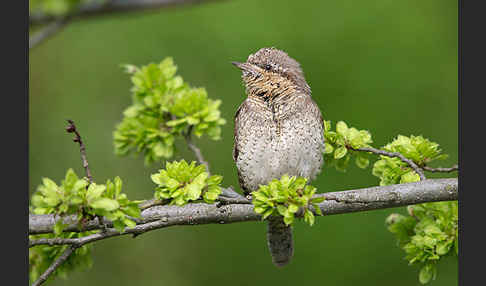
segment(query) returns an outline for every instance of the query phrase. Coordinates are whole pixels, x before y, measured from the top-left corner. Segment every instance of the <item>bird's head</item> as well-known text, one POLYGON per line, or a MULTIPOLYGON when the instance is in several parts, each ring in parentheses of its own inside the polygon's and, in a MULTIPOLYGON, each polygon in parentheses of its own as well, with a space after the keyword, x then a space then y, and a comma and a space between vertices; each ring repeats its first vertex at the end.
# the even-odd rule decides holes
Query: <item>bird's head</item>
POLYGON ((291 94, 298 90, 310 95, 310 88, 306 82, 301 68, 299 63, 284 52, 274 48, 262 48, 255 53, 250 55, 246 62, 231 62, 242 71, 242 78, 245 85, 248 96, 261 99, 267 101, 273 98, 291 94))

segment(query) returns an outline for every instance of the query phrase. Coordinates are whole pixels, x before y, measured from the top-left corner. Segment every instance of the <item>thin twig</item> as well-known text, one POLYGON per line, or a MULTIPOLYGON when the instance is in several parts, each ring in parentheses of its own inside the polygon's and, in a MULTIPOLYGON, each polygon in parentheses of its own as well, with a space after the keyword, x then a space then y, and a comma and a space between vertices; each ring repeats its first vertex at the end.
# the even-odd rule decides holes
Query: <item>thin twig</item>
POLYGON ((447 173, 451 172, 458 171, 458 165, 456 164, 451 167, 447 168, 441 167, 434 168, 427 166, 425 166, 421 167, 426 171, 433 172, 442 172, 447 173))
MULTIPOLYGON (((66 128, 67 133, 73 133, 75 134, 75 138, 73 138, 73 141, 79 143, 81 158, 89 183, 86 187, 87 190, 89 186, 89 185, 93 183, 93 181, 92 176, 90 171, 86 153, 86 147, 81 138, 81 136, 76 127, 73 120, 67 119, 69 120, 67 120, 69 124, 66 128)), ((98 219, 99 219, 102 225, 104 225, 104 218, 101 216, 97 215, 98 219)))
POLYGON ((33 240, 29 240, 29 248, 38 245, 47 245, 51 246, 56 245, 78 245, 79 240, 76 238, 63 238, 57 237, 55 238, 41 238, 33 240))
MULTIPOLYGON (((82 5, 70 14, 73 17, 82 18, 94 16, 99 16, 122 12, 132 12, 146 10, 154 10, 160 8, 185 4, 196 4, 208 2, 215 2, 215 0, 109 0, 104 2, 96 1, 82 5)), ((30 25, 41 24, 59 19, 58 17, 41 13, 35 13, 28 16, 30 25)))
POLYGON ((425 180, 426 178, 424 173, 422 169, 416 164, 411 160, 407 158, 400 153, 396 152, 390 152, 382 150, 377 149, 372 147, 366 147, 358 148, 356 149, 348 146, 349 149, 356 151, 361 151, 368 152, 389 157, 396 157, 400 159, 402 161, 406 163, 419 175, 420 179, 421 180, 425 180))
MULTIPOLYGON (((69 258, 69 257, 77 248, 82 246, 75 243, 70 243, 71 245, 59 258, 55 260, 37 280, 31 286, 40 285, 45 282, 50 275, 65 261, 69 258)), ((86 147, 82 141, 81 136, 77 130, 73 120, 67 119, 69 124, 66 128, 67 133, 74 133, 75 137, 72 141, 79 143, 82 162, 86 172, 86 176, 88 177, 89 184, 93 183, 92 177, 90 172, 86 154, 86 147)), ((103 217, 97 216, 100 222, 100 225, 103 232, 106 230, 105 222, 103 217)), ((29 241, 29 247, 31 247, 31 241, 29 241)), ((48 244, 53 245, 50 241, 48 244)), ((58 240, 61 238, 53 238, 58 240)))
POLYGON ((139 204, 139 207, 142 211, 146 209, 150 208, 154 206, 160 205, 164 205, 168 203, 170 201, 168 200, 164 200, 154 199, 150 199, 152 200, 147 200, 139 204))
POLYGON ((78 247, 76 244, 73 244, 65 250, 48 268, 31 286, 37 286, 43 284, 48 278, 62 263, 66 261, 69 257, 78 247))
POLYGON ((184 136, 186 143, 191 151, 194 153, 197 159, 200 164, 204 164, 209 175, 210 177, 210 171, 208 162, 206 161, 205 160, 200 150, 192 141, 192 130, 193 126, 190 126, 186 134, 184 134, 184 136))
POLYGON ((82 141, 81 137, 78 131, 77 130, 73 120, 67 119, 69 120, 67 120, 69 124, 66 128, 67 133, 75 133, 75 138, 73 138, 73 141, 79 143, 82 162, 88 179, 90 184, 94 182, 93 181, 89 167, 89 166, 86 154, 86 147, 82 141))
POLYGON ((63 28, 69 23, 70 17, 66 17, 55 21, 49 24, 47 24, 47 26, 41 30, 37 32, 32 36, 29 37, 29 49, 30 49, 36 46, 45 40, 49 37, 58 32, 63 28))

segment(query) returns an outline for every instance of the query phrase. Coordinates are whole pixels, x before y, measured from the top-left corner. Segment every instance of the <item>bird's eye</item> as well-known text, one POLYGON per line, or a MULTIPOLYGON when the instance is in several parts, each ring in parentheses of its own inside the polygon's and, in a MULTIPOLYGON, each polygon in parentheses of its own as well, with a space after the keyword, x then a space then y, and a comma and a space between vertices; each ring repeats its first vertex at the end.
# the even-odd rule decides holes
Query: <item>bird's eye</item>
POLYGON ((267 71, 271 70, 271 65, 270 64, 266 64, 264 67, 266 71, 267 69, 267 71))

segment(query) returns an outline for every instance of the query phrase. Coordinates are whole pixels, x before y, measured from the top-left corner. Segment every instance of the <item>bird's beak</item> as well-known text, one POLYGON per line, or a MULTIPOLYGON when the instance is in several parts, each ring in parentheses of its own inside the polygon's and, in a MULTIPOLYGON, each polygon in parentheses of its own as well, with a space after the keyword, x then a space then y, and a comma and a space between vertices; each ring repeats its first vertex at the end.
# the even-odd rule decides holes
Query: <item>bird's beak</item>
POLYGON ((252 73, 257 72, 254 69, 253 65, 245 62, 242 63, 238 62, 232 62, 233 66, 234 65, 242 71, 245 72, 250 72, 252 73))
POLYGON ((243 67, 244 63, 237 62, 233 61, 235 62, 230 62, 237 67, 237 68, 242 69, 242 65, 243 67))
POLYGON ((244 62, 243 63, 237 62, 232 62, 233 66, 234 65, 241 70, 243 70, 244 72, 244 70, 248 71, 252 70, 252 65, 248 63, 244 62))

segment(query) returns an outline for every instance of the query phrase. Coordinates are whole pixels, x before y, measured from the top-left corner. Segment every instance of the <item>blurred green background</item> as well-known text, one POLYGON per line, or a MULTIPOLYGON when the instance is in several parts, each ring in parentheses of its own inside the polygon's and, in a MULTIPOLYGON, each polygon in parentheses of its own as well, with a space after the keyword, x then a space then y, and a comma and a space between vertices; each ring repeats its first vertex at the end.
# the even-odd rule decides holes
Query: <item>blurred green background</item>
MULTIPOLYGON (((210 97, 223 100, 222 113, 228 122, 224 127, 222 140, 214 142, 204 138, 196 141, 209 161, 213 172, 224 175, 224 185, 238 185, 235 167, 231 157, 233 138, 233 114, 245 97, 239 71, 229 62, 246 60, 247 56, 262 47, 273 46, 284 50, 301 63, 314 98, 326 119, 335 123, 340 119, 355 127, 372 131, 375 147, 383 146, 397 135, 422 135, 438 143, 450 157, 439 164, 449 166, 458 161, 457 0, 393 1, 389 0, 295 1, 229 0, 205 4, 174 7, 146 13, 141 12, 92 18, 73 22, 58 34, 29 52, 30 67, 29 76, 30 143, 29 150, 30 192, 34 191, 44 175, 59 182, 71 166, 79 175, 83 174, 78 148, 64 130, 68 117, 75 121, 87 146, 88 158, 95 181, 102 183, 118 175, 123 179, 125 192, 133 199, 151 198, 154 185, 148 176, 163 166, 163 162, 146 167, 140 157, 115 157, 111 134, 131 100, 129 76, 122 71, 120 64, 144 65, 171 56, 179 68, 178 73, 193 86, 205 87, 210 97)), ((95 243, 93 250, 94 267, 90 270, 71 273, 67 280, 57 278, 52 285, 286 285, 298 283, 302 285, 418 285, 418 267, 408 265, 393 236, 385 229, 384 220, 391 212, 404 212, 404 208, 320 217, 312 228, 299 221, 294 228, 295 254, 291 264, 279 270, 273 266, 266 245, 266 224, 255 222, 221 225, 173 227, 144 234, 136 238, 120 237, 95 243)), ((371 169, 362 170, 352 165, 345 174, 326 167, 313 183, 321 193, 377 185, 379 180, 371 175, 371 169)), ((437 279, 430 285, 457 285, 457 258, 450 258, 440 262, 437 279)), ((181 140, 176 158, 195 159, 181 140)))

